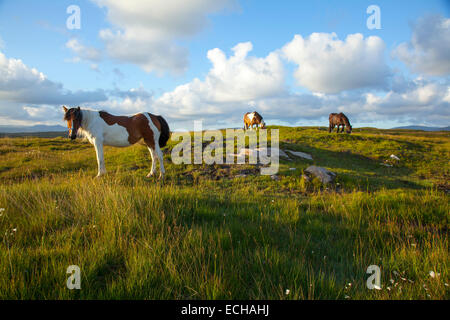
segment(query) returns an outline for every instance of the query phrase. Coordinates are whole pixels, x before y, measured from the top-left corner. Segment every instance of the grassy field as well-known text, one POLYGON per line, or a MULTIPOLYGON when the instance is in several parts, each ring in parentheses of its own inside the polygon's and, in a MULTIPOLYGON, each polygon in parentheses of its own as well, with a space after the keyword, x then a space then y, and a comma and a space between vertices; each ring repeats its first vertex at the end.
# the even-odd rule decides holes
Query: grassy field
POLYGON ((150 169, 149 152, 139 144, 126 149, 104 148, 108 175, 96 180, 95 148, 85 142, 58 137, 50 138, 4 137, 0 139, 0 209, 0 254, 0 299, 350 299, 449 299, 449 266, 448 243, 450 171, 450 133, 398 130, 356 129, 353 134, 330 134, 323 128, 305 128, 275 127, 280 129, 280 148, 310 153, 315 160, 281 161, 278 180, 258 174, 258 168, 250 165, 173 165, 170 160, 171 141, 165 151, 167 176, 165 182, 144 178, 150 169), (300 178, 304 169, 312 164, 324 167, 338 174, 335 185, 323 186, 316 180, 306 182, 300 178), (78 265, 81 270, 81 290, 67 290, 66 284, 68 265, 78 265), (369 290, 366 286, 368 265, 378 265, 381 269, 381 290, 369 290), (390 167, 383 165, 392 153, 401 160, 390 167))

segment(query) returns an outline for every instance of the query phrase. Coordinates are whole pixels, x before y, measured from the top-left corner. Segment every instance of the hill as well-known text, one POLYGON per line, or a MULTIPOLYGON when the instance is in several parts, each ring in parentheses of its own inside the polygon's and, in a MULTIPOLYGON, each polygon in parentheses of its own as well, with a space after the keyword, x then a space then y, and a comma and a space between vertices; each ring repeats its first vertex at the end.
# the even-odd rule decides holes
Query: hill
POLYGON ((60 132, 67 131, 67 128, 59 125, 45 125, 23 126, 16 126, 0 125, 0 133, 29 133, 50 132, 60 132))
POLYGON ((404 126, 393 128, 394 129, 404 129, 413 130, 432 131, 450 131, 450 126, 444 127, 434 127, 420 126, 416 126, 412 125, 410 126, 404 126))
POLYGON ((64 138, 17 137, 0 139, 0 241, 0 299, 405 299, 448 299, 449 268, 448 239, 450 156, 450 133, 399 130, 357 129, 351 134, 329 134, 325 128, 271 127, 280 129, 280 148, 309 153, 313 160, 299 158, 281 159, 279 172, 275 177, 261 176, 257 165, 176 165, 171 162, 171 152, 176 142, 170 140, 164 153, 167 176, 164 182, 144 177, 150 170, 149 151, 139 144, 126 149, 105 147, 107 175, 99 179, 95 178, 97 167, 94 148, 86 142, 64 138), (324 186, 316 179, 308 181, 302 178, 303 171, 312 164, 326 168, 338 174, 334 184, 324 186), (71 265, 79 265, 81 272, 81 290, 68 290, 66 269, 71 265), (381 269, 381 290, 368 290, 366 268, 377 264, 381 269), (392 161, 390 154, 396 155, 400 160, 392 161))

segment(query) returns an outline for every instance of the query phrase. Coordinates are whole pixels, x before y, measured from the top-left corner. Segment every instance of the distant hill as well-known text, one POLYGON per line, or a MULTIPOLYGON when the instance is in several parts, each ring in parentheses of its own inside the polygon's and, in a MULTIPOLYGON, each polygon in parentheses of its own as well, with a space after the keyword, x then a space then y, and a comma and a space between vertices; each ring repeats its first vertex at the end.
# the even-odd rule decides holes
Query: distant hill
POLYGON ((63 126, 57 125, 45 125, 23 126, 16 126, 0 125, 0 133, 26 133, 47 132, 60 132, 67 131, 67 128, 63 126))
POLYGON ((405 129, 414 130, 433 131, 450 131, 450 126, 444 127, 436 127, 418 126, 413 125, 409 126, 404 126, 392 128, 393 129, 405 129))

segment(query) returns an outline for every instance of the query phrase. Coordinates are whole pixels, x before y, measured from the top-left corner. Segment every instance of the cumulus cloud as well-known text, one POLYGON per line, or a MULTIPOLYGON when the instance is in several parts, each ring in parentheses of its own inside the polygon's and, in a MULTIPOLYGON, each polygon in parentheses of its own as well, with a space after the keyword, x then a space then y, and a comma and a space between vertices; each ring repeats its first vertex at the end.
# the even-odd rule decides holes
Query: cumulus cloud
POLYGON ((144 111, 151 112, 153 111, 152 105, 153 103, 153 94, 141 86, 137 88, 132 88, 128 90, 123 90, 117 89, 108 91, 108 98, 107 100, 95 103, 89 103, 85 104, 85 105, 94 109, 103 110, 117 114, 133 114, 144 111))
POLYGON ((385 44, 381 38, 374 36, 364 39, 363 34, 349 34, 344 41, 337 39, 336 33, 313 33, 305 39, 300 35, 295 35, 294 39, 283 47, 282 51, 288 60, 297 64, 298 68, 295 73, 295 77, 299 85, 303 86, 314 92, 331 93, 336 93, 341 91, 362 88, 381 88, 385 86, 390 71, 384 60, 385 44))
POLYGON ((0 100, 4 100, 34 104, 79 104, 84 102, 105 100, 106 98, 103 90, 87 91, 82 90, 74 91, 66 90, 61 83, 54 82, 50 80, 41 72, 34 68, 31 68, 24 64, 21 59, 8 58, 0 51, 0 100))
POLYGON ((19 59, 8 58, 0 51, 0 98, 1 104, 0 116, 7 117, 25 119, 38 119, 37 114, 43 115, 48 119, 55 119, 56 111, 52 113, 48 110, 56 110, 54 106, 63 104, 72 105, 76 105, 90 102, 106 100, 106 96, 104 90, 85 91, 83 90, 73 91, 65 89, 61 83, 51 81, 41 72, 34 68, 30 68, 19 59), (40 108, 40 112, 36 112, 40 108))
POLYGON ((186 70, 188 62, 188 50, 175 42, 194 35, 204 28, 207 23, 207 15, 218 11, 226 7, 232 6, 235 2, 234 0, 195 0, 191 1, 161 0, 148 1, 134 0, 125 1, 117 0, 92 0, 101 7, 107 8, 107 16, 113 28, 100 30, 100 37, 105 43, 107 53, 111 57, 120 61, 136 64, 148 72, 154 71, 161 72, 170 71, 174 73, 180 73, 186 70))
POLYGON ((401 60, 413 70, 414 72, 434 76, 441 76, 450 74, 450 18, 445 18, 439 15, 428 15, 421 18, 414 24, 412 36, 410 42, 400 44, 393 52, 393 56, 401 60))
POLYGON ((98 49, 91 47, 87 47, 80 43, 78 39, 74 38, 66 42, 65 46, 73 51, 77 56, 77 58, 90 61, 97 62, 101 60, 101 53, 98 49))
POLYGON ((247 55, 252 49, 252 44, 248 42, 237 44, 232 50, 234 54, 228 58, 222 50, 216 48, 208 51, 207 56, 213 66, 203 81, 197 78, 186 84, 176 87, 173 91, 163 94, 156 102, 156 108, 167 111, 173 118, 187 118, 195 116, 205 117, 209 115, 217 116, 228 114, 234 110, 244 111, 252 101, 266 97, 281 94, 285 91, 284 82, 285 77, 283 65, 277 53, 273 52, 263 58, 256 57, 247 55))
POLYGON ((328 115, 332 112, 343 112, 348 115, 352 123, 376 124, 381 122, 398 123, 409 123, 427 125, 447 126, 450 121, 450 87, 448 83, 433 82, 416 79, 407 87, 403 87, 401 93, 391 90, 377 93, 360 91, 348 92, 342 92, 338 94, 326 94, 320 95, 307 93, 301 94, 290 93, 282 96, 265 98, 259 101, 255 107, 267 119, 275 119, 276 124, 279 120, 289 124, 315 125, 320 124, 326 126, 328 122, 328 115))

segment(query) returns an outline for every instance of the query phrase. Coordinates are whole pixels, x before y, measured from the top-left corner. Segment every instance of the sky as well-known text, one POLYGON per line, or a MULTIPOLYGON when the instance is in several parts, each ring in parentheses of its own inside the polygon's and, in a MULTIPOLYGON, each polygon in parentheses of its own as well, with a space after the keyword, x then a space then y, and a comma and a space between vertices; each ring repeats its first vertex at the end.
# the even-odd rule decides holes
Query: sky
POLYGON ((354 127, 366 126, 384 128, 406 125, 450 126, 450 0, 377 1, 351 0, 329 1, 195 0, 121 0, 50 1, 0 0, 0 125, 62 124, 62 105, 82 107, 129 115, 144 111, 164 115, 173 130, 192 129, 194 120, 203 120, 204 128, 242 127, 243 113, 256 110, 263 116, 267 124, 296 125, 327 125, 329 112, 345 112, 354 127), (367 10, 374 5, 377 10, 367 10))

